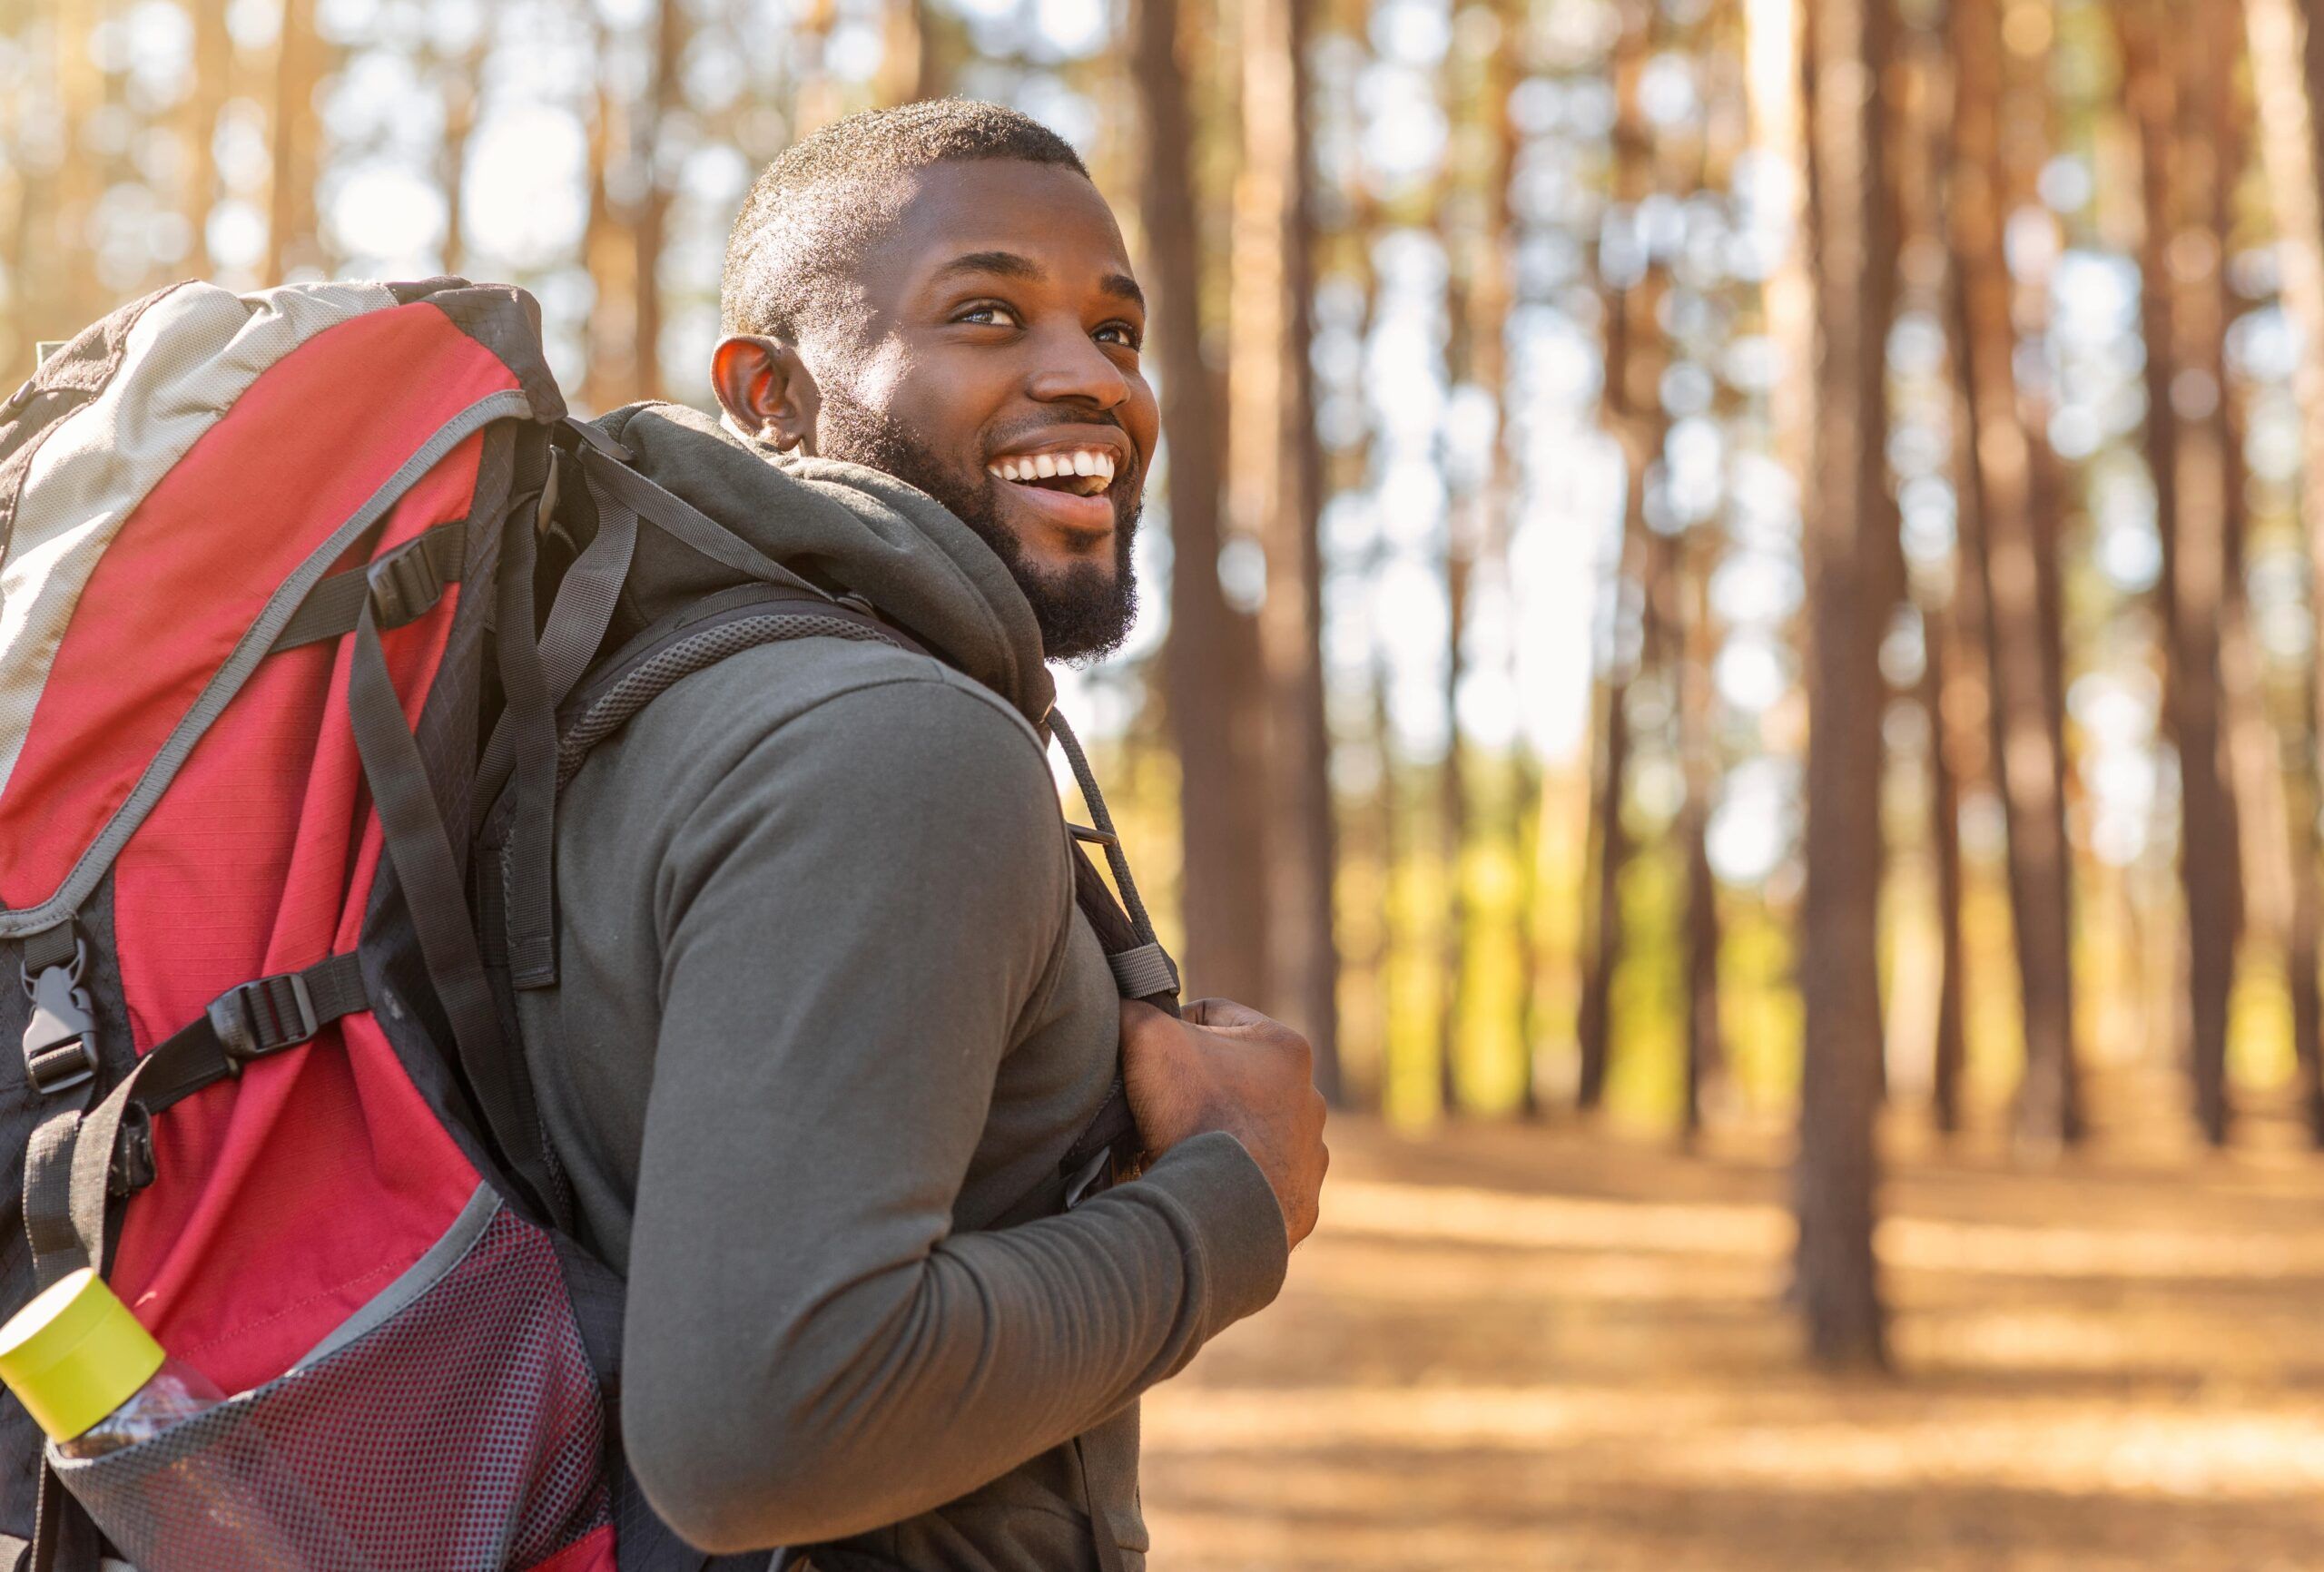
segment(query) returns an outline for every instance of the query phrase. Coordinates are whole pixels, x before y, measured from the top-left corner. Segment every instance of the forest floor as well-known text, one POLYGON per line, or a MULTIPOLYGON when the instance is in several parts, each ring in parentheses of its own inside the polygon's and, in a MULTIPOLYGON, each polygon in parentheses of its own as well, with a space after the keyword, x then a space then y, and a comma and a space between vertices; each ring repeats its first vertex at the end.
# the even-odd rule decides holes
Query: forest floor
POLYGON ((1335 1119, 1324 1219, 1271 1311, 1228 1331, 1146 1403, 1146 1502, 1158 1572, 1368 1572, 1517 1568, 1580 1572, 2309 1572, 2324 1567, 2324 1167, 2280 1128, 2223 1157, 2190 1153, 2179 1140, 2110 1141, 2093 1155, 2016 1165, 1995 1148, 1944 1154, 1898 1131, 1881 1236, 1896 1371, 1890 1379, 1830 1379, 1806 1369, 1782 1296, 1790 1235, 1780 1137, 1726 1138, 1699 1155, 1575 1128, 1471 1123, 1410 1139, 1360 1118, 1335 1119))

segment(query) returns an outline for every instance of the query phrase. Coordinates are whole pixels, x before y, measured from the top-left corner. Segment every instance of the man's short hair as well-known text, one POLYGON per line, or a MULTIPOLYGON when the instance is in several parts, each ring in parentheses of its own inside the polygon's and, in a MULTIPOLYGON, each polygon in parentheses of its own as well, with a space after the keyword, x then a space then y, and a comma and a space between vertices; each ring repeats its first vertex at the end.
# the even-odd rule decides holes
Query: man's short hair
POLYGON ((783 152, 754 182, 731 233, 722 280, 722 316, 725 332, 795 339, 803 327, 843 305, 851 294, 847 275, 901 209, 901 176, 948 161, 1005 160, 1067 166, 1087 177, 1088 171, 1070 145, 1050 130, 1017 111, 990 103, 946 98, 852 114, 818 130, 783 152))

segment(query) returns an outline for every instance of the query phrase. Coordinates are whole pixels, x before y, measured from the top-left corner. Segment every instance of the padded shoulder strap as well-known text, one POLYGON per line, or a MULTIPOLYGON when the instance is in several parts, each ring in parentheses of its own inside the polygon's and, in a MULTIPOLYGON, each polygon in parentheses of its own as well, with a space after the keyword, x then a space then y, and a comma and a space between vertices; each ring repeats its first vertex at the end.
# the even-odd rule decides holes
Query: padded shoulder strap
POLYGON ((928 653, 906 634, 876 616, 867 604, 791 586, 754 584, 724 592, 643 631, 583 687, 559 716, 556 784, 560 793, 592 750, 681 679, 753 647, 798 638, 830 637, 885 644, 917 653, 928 653))

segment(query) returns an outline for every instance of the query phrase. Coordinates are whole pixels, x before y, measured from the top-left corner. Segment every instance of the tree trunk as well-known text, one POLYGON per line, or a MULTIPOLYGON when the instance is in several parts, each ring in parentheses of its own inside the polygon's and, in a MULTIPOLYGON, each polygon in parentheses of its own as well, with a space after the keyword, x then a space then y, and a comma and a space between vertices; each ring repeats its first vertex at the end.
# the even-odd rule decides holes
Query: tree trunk
MULTIPOLYGON (((106 103, 107 80, 94 61, 94 33, 110 9, 94 0, 64 0, 55 6, 57 94, 62 134, 59 162, 53 181, 54 228, 44 241, 44 267, 51 288, 44 292, 56 307, 49 321, 34 333, 35 339, 69 338, 106 311, 113 303, 89 262, 88 249, 94 211, 118 169, 118 161, 101 158, 79 144, 82 131, 106 103)), ((15 376, 29 375, 33 368, 28 362, 15 376)))
POLYGON ((1890 604, 1879 592, 1886 570, 1886 343, 1893 281, 1876 272, 1887 209, 1879 93, 1892 25, 1884 0, 1813 0, 1808 117, 1818 349, 1805 538, 1812 634, 1807 781, 1807 877, 1798 957, 1806 1034, 1795 1196, 1798 1223, 1797 1283, 1813 1357, 1830 1365, 1885 1364, 1886 1328, 1873 1244, 1878 1170, 1876 1134, 1882 1037, 1877 967, 1883 683, 1877 657, 1890 604))
MULTIPOLYGON (((1622 450, 1625 467, 1625 499, 1619 555, 1605 594, 1612 644, 1599 690, 1590 812, 1590 851, 1582 927, 1583 967, 1577 1024, 1581 1060, 1577 1103, 1586 1112, 1601 1105, 1616 1032, 1611 995, 1627 943, 1620 886, 1634 849, 1621 820, 1631 747, 1628 704, 1630 686, 1644 658, 1643 625, 1633 642, 1627 623, 1635 595, 1641 625, 1652 614, 1644 603, 1649 576, 1649 540, 1645 505, 1647 474, 1667 437, 1668 419, 1659 395, 1662 364, 1657 314, 1661 280, 1643 265, 1612 275, 1601 241, 1597 268, 1605 334, 1602 418, 1622 450)), ((1628 0, 1612 61, 1618 114, 1613 133, 1615 214, 1626 219, 1647 194, 1650 180, 1650 144, 1640 97, 1640 79, 1653 47, 1656 9, 1640 0, 1628 0)))
POLYGON ((925 0, 887 0, 882 55, 874 91, 881 104, 892 105, 943 96, 943 74, 925 0))
MULTIPOLYGON (((1441 1108, 1449 1115, 1461 1104, 1458 1048, 1463 999, 1469 905, 1465 885, 1465 851, 1469 830, 1468 791, 1456 702, 1463 671, 1460 634, 1466 614, 1471 563, 1467 548, 1453 533, 1449 535, 1445 566, 1449 619, 1445 697, 1448 730, 1445 755, 1439 774, 1440 857, 1446 892, 1444 925, 1440 946, 1440 983, 1437 1043, 1441 1108)), ((1457 520, 1448 519, 1448 527, 1457 532, 1457 520)))
POLYGON ((633 398, 659 398, 664 388, 660 352, 664 323, 659 270, 666 241, 667 216, 677 171, 665 167, 661 150, 665 121, 684 102, 679 76, 686 41, 686 15, 682 0, 657 0, 655 16, 654 69, 643 113, 632 125, 632 158, 641 181, 631 222, 635 260, 630 279, 635 294, 632 319, 633 398))
MULTIPOLYGON (((1948 595, 1932 575, 1916 577, 1907 570, 1899 531, 1896 565, 1902 599, 1914 607, 1922 634, 1922 672, 1915 698, 1927 725, 1928 844, 1935 883, 1933 914, 1938 935, 1937 1009, 1930 1045, 1932 1110, 1936 1129, 1949 1137, 1960 1128, 1962 1081, 1965 1064, 1965 948, 1962 920, 1965 883, 1959 832, 1960 782, 1977 772, 1983 688, 1961 663, 1961 652, 1982 648, 1976 634, 1957 633, 1974 614, 1973 575, 1957 572, 1948 595)), ((1900 44, 1897 68, 1904 87, 1892 176, 1897 203, 1892 231, 1899 261, 1906 247, 1924 248, 1936 259, 1934 276, 1915 284, 1915 307, 1945 314, 1953 269, 1945 243, 1942 190, 1951 162, 1952 81, 1941 34, 1917 27, 1900 44)), ((1955 443, 1962 441, 1965 428, 1956 398, 1951 423, 1955 443)))
POLYGON ((1166 712, 1181 772, 1183 962, 1193 993, 1252 1001, 1266 997, 1262 722, 1256 625, 1226 599, 1216 571, 1222 543, 1219 506, 1225 443, 1214 375, 1203 354, 1201 271, 1202 216, 1191 164, 1195 136, 1178 0, 1136 0, 1131 14, 1129 75, 1135 87, 1145 157, 1140 209, 1155 320, 1150 342, 1159 378, 1168 460, 1168 513, 1173 548, 1169 635, 1162 654, 1166 712))
POLYGON ((1376 1079, 1379 1105, 1385 1106, 1394 1081, 1399 995, 1397 974, 1400 948, 1398 871, 1403 854, 1397 752, 1388 695, 1392 673, 1385 653, 1374 650, 1370 667, 1370 716, 1379 762, 1380 775, 1373 831, 1378 849, 1381 908, 1374 951, 1369 958, 1379 1027, 1379 1049, 1376 1079))
MULTIPOLYGON (((1445 753, 1438 773, 1439 860, 1445 891, 1443 928, 1439 937, 1437 1051, 1440 1108, 1449 1115, 1461 1105, 1458 1048, 1463 1002, 1470 909, 1466 886, 1465 851, 1469 834, 1468 789, 1457 704, 1464 670, 1463 635, 1477 541, 1474 511, 1479 504, 1470 476, 1450 475, 1444 524, 1444 575, 1447 612, 1443 697, 1447 727, 1445 753)), ((1449 172, 1440 193, 1436 231, 1447 248, 1446 298, 1448 329, 1447 385, 1455 388, 1472 379, 1478 323, 1474 318, 1470 269, 1476 258, 1455 255, 1461 239, 1448 218, 1453 189, 1449 172)))
POLYGON ((1928 725, 1930 830, 1936 888, 1936 914, 1940 935, 1938 1010, 1934 1043, 1932 1086, 1935 1127, 1947 1136, 1957 1133, 1961 1125, 1961 1085, 1965 1066, 1965 945, 1961 917, 1964 880, 1959 836, 1959 791, 1946 736, 1945 691, 1953 648, 1942 610, 1923 611, 1925 653, 1920 697, 1928 725))
MULTIPOLYGON (((1471 357, 1473 380, 1494 397, 1496 427, 1482 501, 1483 550, 1496 567, 1517 615, 1513 555, 1518 486, 1510 415, 1518 395, 1511 381, 1507 339, 1516 292, 1512 253, 1518 239, 1511 187, 1521 152, 1522 135, 1510 103, 1521 70, 1516 43, 1526 22, 1523 0, 1496 0, 1502 45, 1492 54, 1484 72, 1482 100, 1494 142, 1494 159, 1486 175, 1485 231, 1479 249, 1471 300, 1475 342, 1471 357)), ((1532 1118, 1540 1113, 1535 1059, 1539 1025, 1539 939, 1536 908, 1540 879, 1540 780, 1530 740, 1521 723, 1513 742, 1506 841, 1519 870, 1516 883, 1518 1104, 1522 1117, 1532 1118)), ((1512 693, 1523 691, 1514 639, 1510 648, 1512 693)))
POLYGON ((1236 513, 1265 546, 1268 589, 1258 622, 1266 702, 1267 982, 1272 1013, 1305 1033, 1314 1046, 1317 1082, 1331 1097, 1338 1095, 1334 915, 1334 834, 1321 644, 1320 460, 1313 418, 1310 156, 1305 105, 1308 0, 1249 0, 1243 10, 1243 170, 1237 186, 1234 251, 1236 346, 1231 396, 1236 432, 1230 484, 1236 513))
MULTIPOLYGON (((2225 266, 2211 267, 2210 288, 2220 325, 2218 339, 2205 348, 2206 361, 2221 393, 2216 417, 2223 474, 2220 673, 2225 705, 2224 763, 2240 847, 2240 928, 2284 957, 2290 985, 2296 993, 2299 981, 2290 975, 2295 872, 2282 746, 2297 737, 2280 738, 2269 709, 2262 663, 2250 620, 2247 585, 2249 517, 2245 409, 2232 395, 2224 348, 2242 308, 2225 266)), ((2209 197, 2207 220, 2215 264, 2230 255, 2234 241, 2235 194, 2251 158, 2251 111, 2233 81, 2233 68, 2241 55, 2240 0, 2206 0, 2206 37, 2217 40, 2210 48, 2216 108, 2214 154, 2223 175, 2209 197)))
POLYGON ((182 265, 187 275, 206 280, 214 270, 207 241, 207 224, 217 196, 217 170, 214 145, 218 119, 232 86, 233 43, 226 24, 223 5, 193 6, 194 51, 190 87, 182 107, 187 158, 179 209, 190 227, 190 249, 182 265))
POLYGON ((314 196, 320 168, 320 125, 313 102, 325 69, 325 48, 315 26, 315 0, 284 0, 278 42, 273 109, 269 229, 263 271, 266 285, 282 283, 293 270, 320 269, 326 260, 317 234, 314 196))
POLYGON ((84 226, 97 189, 96 172, 74 145, 74 133, 99 100, 103 82, 89 59, 88 33, 99 17, 88 0, 54 5, 49 58, 30 63, 29 69, 51 73, 56 84, 57 135, 40 159, 26 159, 15 168, 17 198, 9 230, 7 315, 12 332, 0 365, 0 381, 12 388, 35 370, 37 344, 68 339, 102 311, 92 309, 92 270, 69 238, 84 226))
POLYGON ((478 119, 485 58, 489 47, 489 28, 481 32, 462 56, 446 65, 444 123, 438 177, 448 208, 441 263, 446 273, 460 275, 467 265, 464 207, 467 186, 468 146, 478 119))
MULTIPOLYGON (((607 82, 599 80, 588 142, 589 201, 582 243, 582 263, 595 289, 595 303, 586 325, 586 359, 577 400, 587 412, 600 413, 629 401, 635 384, 634 355, 635 336, 630 316, 637 293, 629 273, 635 263, 635 247, 625 243, 614 191, 616 176, 613 166, 627 139, 627 114, 607 82)), ((601 57, 608 45, 603 21, 596 27, 597 51, 601 57)))
MULTIPOLYGON (((1590 842, 1582 928, 1583 969, 1577 1022, 1580 1058, 1577 1105, 1585 1112, 1600 1107, 1610 1063, 1613 983, 1621 960, 1625 933, 1620 903, 1620 880, 1633 850, 1621 816, 1630 744, 1627 703, 1630 676, 1619 650, 1599 692, 1598 746, 1594 752, 1590 804, 1590 842)), ((1632 580, 1630 533, 1626 528, 1625 547, 1609 592, 1619 603, 1624 584, 1632 580)))
POLYGON ((2163 46, 2162 17, 2149 0, 2122 0, 2114 9, 2132 109, 2140 131, 2144 233, 2141 249, 2142 333, 2146 343, 2147 446, 2162 549, 2162 600, 2166 656, 2165 715, 2180 763, 2181 821, 2181 877, 2189 935, 2190 1036, 2187 1049, 2198 1124, 2211 1145, 2224 1144, 2230 1121, 2225 1053, 2239 917, 2240 852, 2231 796, 2223 770, 2222 694, 2219 663, 2229 467, 2223 447, 2223 364, 2217 258, 2197 255, 2210 231, 2192 225, 2193 209, 2221 176, 2207 138, 2216 127, 2221 88, 2203 57, 2214 52, 2198 27, 2178 36, 2171 52, 2180 62, 2192 61, 2183 93, 2163 46))
POLYGON ((2312 722, 2318 709, 2318 680, 2312 669, 2303 682, 2308 732, 2299 767, 2287 789, 2289 842, 2292 854, 2291 900, 2286 933, 2285 963, 2290 997, 2299 1101, 2311 1145, 2324 1151, 2324 989, 2319 987, 2319 929, 2324 929, 2324 899, 2319 899, 2317 868, 2324 857, 2324 835, 2319 835, 2318 820, 2324 808, 2324 786, 2320 786, 2316 761, 2318 743, 2312 722))
POLYGON ((840 116, 842 104, 838 85, 826 65, 829 44, 838 20, 836 0, 805 0, 803 9, 795 15, 791 38, 794 87, 790 139, 795 142, 840 116))
MULTIPOLYGON (((2324 620, 2324 115, 2319 114, 2319 93, 2324 92, 2324 7, 2307 0, 2244 0, 2262 157, 2276 222, 2285 308, 2299 328, 2301 353, 2294 387, 2301 419, 2300 512, 2308 545, 2310 610, 2324 620)), ((2295 1040, 2311 1139, 2324 1148, 2324 1001, 2319 992, 2319 864, 2318 750, 2324 747, 2324 638, 2312 641, 2300 771, 2292 801, 2291 917, 2286 958, 2293 1006, 2295 1040)))
POLYGON ((1537 1119, 1543 1114, 1539 1065, 1544 1015, 1542 994, 1543 949, 1540 917, 1548 827, 1546 779, 1529 739, 1519 736, 1512 807, 1512 840, 1519 859, 1517 948, 1519 960, 1518 1037, 1520 1051, 1519 1114, 1528 1121, 1537 1119))
POLYGON ((1684 1131, 1690 1141, 1702 1127, 1705 1088, 1720 1072, 1725 1057, 1719 1015, 1718 960, 1721 938, 1717 883, 1708 852, 1708 823, 1718 775, 1711 668, 1718 648, 1709 597, 1715 545, 1708 531, 1699 525, 1680 543, 1674 572, 1682 603, 1671 667, 1676 675, 1679 753, 1684 791, 1679 826, 1680 846, 1686 867, 1686 906, 1684 924, 1685 1024, 1684 1131))
POLYGON ((2034 511, 2034 440, 2024 424, 2012 362, 2015 349, 2002 198, 2000 20, 1994 0, 1954 0, 1951 32, 1957 74, 1950 221, 1955 263, 1954 356, 1971 432, 1960 502, 1963 554, 1974 573, 1987 634, 1993 764, 2004 802, 2026 1053, 2018 1111, 2020 1138, 2037 1149, 2079 1139, 2081 1120, 2073 1039, 2070 852, 2065 833, 2063 742, 2051 696, 2058 686, 2045 603, 2043 529, 2034 511))

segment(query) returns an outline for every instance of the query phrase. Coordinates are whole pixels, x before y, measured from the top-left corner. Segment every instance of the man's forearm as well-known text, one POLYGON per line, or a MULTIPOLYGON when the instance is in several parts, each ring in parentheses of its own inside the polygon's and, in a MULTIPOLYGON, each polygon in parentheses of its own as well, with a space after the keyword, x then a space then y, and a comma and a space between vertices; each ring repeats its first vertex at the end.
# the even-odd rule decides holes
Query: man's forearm
MULTIPOLYGON (((1178 1369, 1216 1331, 1267 1303, 1280 1284, 1286 1252, 1279 1211, 1261 1173, 1230 1135, 1191 1141, 1162 1159, 1146 1178, 1094 1199, 1071 1213, 996 1233, 953 1236, 920 1260, 871 1272, 795 1314, 763 1315, 751 1367, 718 1373, 683 1349, 637 1345, 625 1428, 655 1504, 706 1548, 742 1548, 819 1540, 863 1531, 940 1505, 1093 1426, 1178 1369)), ((749 1321, 751 1306, 703 1306, 699 1314, 749 1321)))

